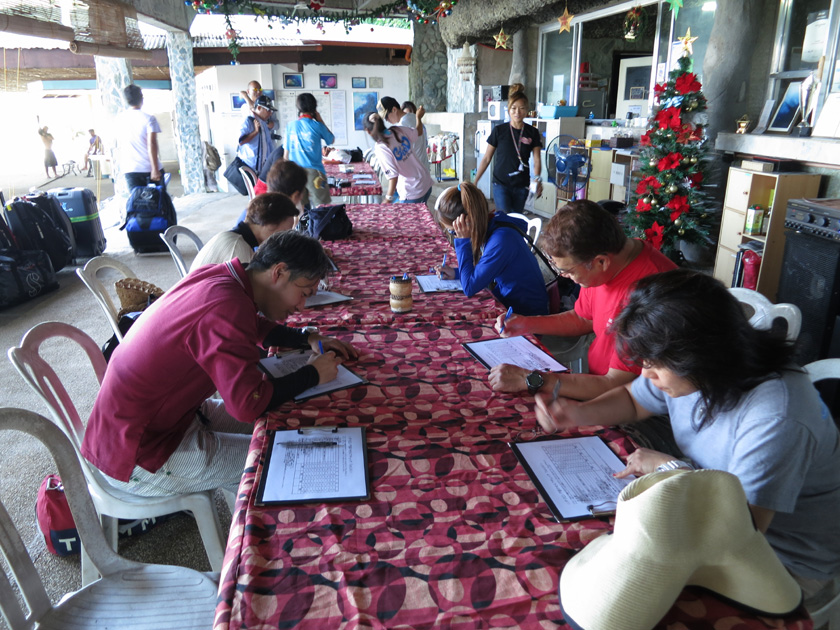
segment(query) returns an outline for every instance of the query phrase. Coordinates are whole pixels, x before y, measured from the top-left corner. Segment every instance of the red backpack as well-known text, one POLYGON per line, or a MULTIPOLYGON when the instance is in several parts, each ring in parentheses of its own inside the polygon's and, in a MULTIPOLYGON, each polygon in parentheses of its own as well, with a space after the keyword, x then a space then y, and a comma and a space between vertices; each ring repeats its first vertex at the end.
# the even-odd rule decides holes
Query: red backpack
POLYGON ((65 495, 60 477, 56 474, 51 474, 44 478, 38 492, 36 504, 36 515, 39 527, 44 537, 48 549, 53 555, 65 556, 77 554, 81 551, 81 541, 65 495))

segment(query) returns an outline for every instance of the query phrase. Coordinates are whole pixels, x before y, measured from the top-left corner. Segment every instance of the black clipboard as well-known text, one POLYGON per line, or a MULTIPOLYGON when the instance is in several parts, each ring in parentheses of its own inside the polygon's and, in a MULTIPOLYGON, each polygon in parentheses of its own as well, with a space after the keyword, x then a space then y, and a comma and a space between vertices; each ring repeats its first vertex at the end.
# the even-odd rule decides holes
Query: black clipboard
MULTIPOLYGON (((304 402, 316 397, 331 394, 335 392, 353 388, 362 385, 369 384, 368 380, 349 368, 348 368, 343 364, 340 365, 354 376, 359 379, 359 381, 345 386, 335 388, 325 392, 319 392, 303 397, 294 396, 291 400, 292 402, 299 403, 304 402)), ((264 365, 263 365, 261 361, 257 363, 259 369, 270 377, 275 378, 264 365)), ((299 351, 302 354, 308 351, 306 348, 299 351)))
MULTIPOLYGON (((523 443, 508 442, 508 445, 524 468, 557 522, 568 522, 613 515, 617 505, 617 499, 603 502, 588 504, 584 513, 566 515, 562 513, 545 488, 540 478, 533 469, 524 453, 520 449, 520 445, 582 438, 558 438, 544 437, 523 443)), ((626 465, 609 449, 604 440, 597 436, 587 436, 601 441, 618 464, 622 470, 626 465)))
MULTIPOLYGON (((342 430, 361 431, 362 457, 362 473, 364 477, 364 483, 365 493, 361 495, 348 495, 314 498, 279 500, 272 499, 267 501, 263 499, 266 490, 267 474, 271 464, 275 445, 275 435, 278 431, 272 430, 265 432, 268 443, 255 500, 255 505, 264 506, 299 505, 314 503, 327 503, 361 501, 370 500, 371 492, 365 427, 343 427, 342 430)), ((333 438, 339 433, 339 426, 329 427, 320 427, 300 428, 296 430, 299 435, 317 435, 327 439, 333 438)))

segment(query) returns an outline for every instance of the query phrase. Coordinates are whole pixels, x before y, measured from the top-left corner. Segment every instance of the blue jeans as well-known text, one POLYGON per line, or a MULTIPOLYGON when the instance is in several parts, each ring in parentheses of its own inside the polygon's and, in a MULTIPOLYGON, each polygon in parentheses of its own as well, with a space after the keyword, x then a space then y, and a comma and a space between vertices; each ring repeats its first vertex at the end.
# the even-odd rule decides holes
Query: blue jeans
POLYGON ((429 198, 433 189, 430 187, 429 189, 422 197, 414 199, 410 199, 400 200, 399 203, 425 203, 429 198))
POLYGON ((522 214, 529 190, 527 186, 523 187, 513 187, 493 182, 493 196, 495 203, 497 209, 507 213, 514 212, 522 214))

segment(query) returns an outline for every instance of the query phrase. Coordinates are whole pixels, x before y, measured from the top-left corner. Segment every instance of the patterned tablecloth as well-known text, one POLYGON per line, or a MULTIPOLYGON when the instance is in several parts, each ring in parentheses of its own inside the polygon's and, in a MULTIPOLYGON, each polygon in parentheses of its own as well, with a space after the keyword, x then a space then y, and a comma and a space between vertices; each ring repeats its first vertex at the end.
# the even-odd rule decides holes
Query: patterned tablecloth
POLYGON ((354 170, 354 173, 344 173, 339 170, 340 165, 327 163, 324 164, 326 174, 328 178, 333 176, 337 180, 348 180, 353 182, 353 175, 362 173, 371 174, 374 181, 374 185, 352 185, 348 187, 342 187, 334 186, 330 187, 330 193, 332 197, 345 196, 370 196, 382 194, 382 187, 378 176, 367 162, 350 163, 354 170))
POLYGON ((456 264, 454 250, 445 239, 424 204, 373 204, 348 206, 348 214, 353 224, 353 234, 349 239, 324 243, 331 252, 340 272, 329 277, 329 289, 354 298, 353 301, 324 306, 299 313, 288 319, 289 325, 354 324, 386 324, 394 322, 431 321, 442 323, 454 320, 494 320, 504 309, 487 290, 467 299, 462 292, 423 294, 415 280, 413 293, 414 305, 412 312, 401 314, 391 313, 389 301, 390 276, 407 273, 411 276, 428 274, 431 266, 441 263, 445 253, 449 264, 456 264))
MULTIPOLYGON (((221 578, 214 630, 286 628, 319 629, 564 628, 557 592, 560 571, 574 552, 612 529, 610 517, 557 524, 507 444, 520 430, 536 427, 532 396, 493 393, 487 382, 487 370, 467 353, 461 343, 497 337, 489 320, 480 318, 481 310, 502 311, 486 299, 458 297, 458 307, 450 295, 429 295, 410 315, 389 316, 374 299, 386 293, 388 276, 398 270, 419 271, 446 252, 452 254, 423 207, 400 206, 353 207, 350 212, 355 228, 353 239, 330 244, 343 270, 338 285, 358 298, 348 306, 323 307, 305 318, 330 334, 355 344, 362 356, 348 365, 370 383, 298 403, 289 403, 256 424, 238 496, 221 578), (267 446, 267 430, 319 425, 366 426, 372 497, 369 501, 258 508, 254 500, 267 446)), ((763 630, 769 627, 808 630, 813 626, 804 612, 779 622, 752 617, 704 593, 686 590, 657 629, 763 630)), ((630 439, 614 428, 593 428, 575 435, 599 434, 623 460, 635 448, 630 439)))

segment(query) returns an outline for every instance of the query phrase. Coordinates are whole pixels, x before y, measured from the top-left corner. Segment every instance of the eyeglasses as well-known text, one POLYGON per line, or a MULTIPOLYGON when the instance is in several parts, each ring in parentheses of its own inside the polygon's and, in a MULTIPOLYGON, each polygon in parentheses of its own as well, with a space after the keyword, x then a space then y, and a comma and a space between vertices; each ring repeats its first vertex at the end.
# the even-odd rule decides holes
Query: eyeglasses
POLYGON ((582 265, 588 265, 590 261, 583 261, 565 269, 558 267, 550 256, 546 256, 553 271, 562 276, 567 276, 571 275, 574 270, 582 265))

